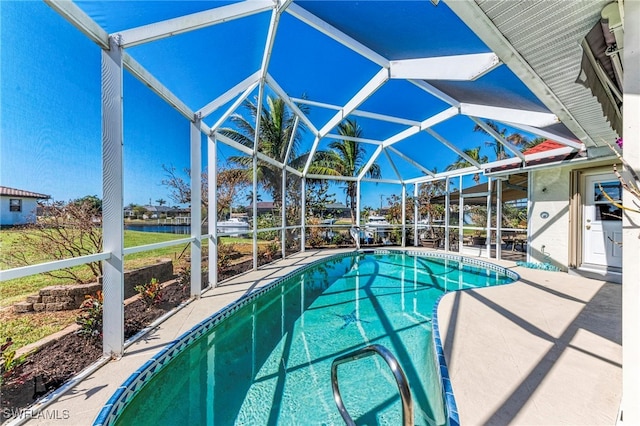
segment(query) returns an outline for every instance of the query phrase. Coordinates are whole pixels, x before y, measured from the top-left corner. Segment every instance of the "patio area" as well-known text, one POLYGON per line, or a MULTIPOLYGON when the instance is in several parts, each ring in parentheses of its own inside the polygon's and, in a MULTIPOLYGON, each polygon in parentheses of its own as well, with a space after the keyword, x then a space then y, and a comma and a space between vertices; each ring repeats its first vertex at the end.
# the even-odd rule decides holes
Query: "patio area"
MULTIPOLYGON (((636 285, 640 274, 640 154, 639 1, 608 0, 576 1, 445 0, 388 2, 272 0, 180 2, 168 1, 151 8, 143 2, 83 2, 47 0, 40 2, 2 2, 4 60, 3 85, 7 145, 3 151, 3 186, 32 189, 51 198, 51 206, 41 206, 43 228, 83 230, 64 209, 96 201, 84 220, 96 232, 95 247, 61 256, 35 249, 0 267, 0 283, 76 268, 98 267, 87 280, 101 279, 102 359, 73 383, 63 385, 54 403, 27 408, 30 424, 89 424, 118 387, 151 357, 183 333, 237 299, 309 263, 369 241, 387 249, 436 250, 484 260, 515 270, 522 279, 513 285, 456 292, 443 297, 438 311, 441 336, 462 424, 622 424, 640 424, 640 286, 636 285), (179 247, 188 301, 141 339, 126 343, 124 306, 126 263, 179 247), (144 208, 143 220, 155 218, 146 208, 169 206, 170 198, 192 226, 180 237, 135 240, 123 223, 128 211, 144 208), (227 271, 236 259, 244 259, 251 271, 222 282, 227 271), (224 228, 236 213, 246 220, 241 232, 224 228), (46 215, 58 213, 60 226, 46 215)), ((28 204, 13 194, 0 203, 15 225, 28 204)))
MULTIPOLYGON (((555 272, 548 272, 517 267, 511 262, 501 260, 500 265, 512 268, 521 275, 521 282, 505 286, 448 294, 439 307, 440 327, 462 424, 503 424, 507 423, 548 424, 615 424, 620 401, 621 374, 621 286, 555 272)), ((130 375, 163 347, 199 322, 249 291, 262 286, 308 263, 346 250, 325 250, 300 253, 222 284, 186 306, 147 335, 128 347, 120 361, 111 361, 78 383, 42 412, 60 415, 30 420, 29 425, 83 425, 93 420, 111 395, 130 375)))

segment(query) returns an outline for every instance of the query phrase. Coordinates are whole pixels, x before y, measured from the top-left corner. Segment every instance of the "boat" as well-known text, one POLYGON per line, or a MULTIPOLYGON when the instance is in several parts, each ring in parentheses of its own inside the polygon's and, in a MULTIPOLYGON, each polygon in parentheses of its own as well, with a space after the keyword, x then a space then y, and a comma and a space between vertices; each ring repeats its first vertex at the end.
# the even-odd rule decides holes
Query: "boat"
POLYGON ((227 236, 239 236, 246 235, 250 230, 250 225, 247 217, 231 217, 230 219, 223 221, 217 222, 217 230, 218 234, 223 234, 227 236))
POLYGON ((364 234, 365 242, 372 242, 378 238, 385 242, 389 240, 389 233, 392 227, 390 223, 389 223, 384 216, 379 216, 373 215, 369 216, 368 220, 365 224, 364 234))

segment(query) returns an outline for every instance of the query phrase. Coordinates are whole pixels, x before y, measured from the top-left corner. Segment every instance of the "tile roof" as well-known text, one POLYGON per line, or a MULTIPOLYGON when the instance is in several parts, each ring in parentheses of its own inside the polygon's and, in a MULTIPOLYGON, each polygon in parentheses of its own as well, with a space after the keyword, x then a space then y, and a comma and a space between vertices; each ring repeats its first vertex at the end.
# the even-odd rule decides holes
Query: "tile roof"
POLYGON ((527 155, 542 152, 564 147, 566 146, 562 144, 551 140, 545 140, 545 141, 531 148, 524 151, 523 154, 527 155))
POLYGON ((2 186, 0 186, 0 196, 11 196, 27 198, 46 199, 52 198, 49 195, 23 190, 2 186))

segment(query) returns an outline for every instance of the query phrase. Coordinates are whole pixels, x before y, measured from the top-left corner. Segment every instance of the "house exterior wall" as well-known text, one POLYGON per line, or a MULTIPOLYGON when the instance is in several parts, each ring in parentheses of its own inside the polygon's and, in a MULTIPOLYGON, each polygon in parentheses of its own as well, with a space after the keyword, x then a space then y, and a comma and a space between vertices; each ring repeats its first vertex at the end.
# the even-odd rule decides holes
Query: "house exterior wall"
POLYGON ((569 223, 570 167, 563 167, 530 172, 529 197, 530 201, 529 218, 529 224, 530 240, 528 249, 530 262, 548 262, 566 271, 569 263, 569 223))
POLYGON ((36 218, 37 200, 32 198, 26 198, 15 196, 0 196, 0 226, 22 225, 36 222, 36 218), (21 199, 21 212, 10 211, 10 199, 21 199))
MULTIPOLYGON (((592 161, 587 164, 578 164, 555 168, 536 170, 530 171, 529 192, 529 261, 534 262, 549 262, 565 271, 569 270, 570 260, 570 249, 573 244, 575 250, 582 250, 581 242, 572 240, 571 226, 580 226, 580 224, 572 225, 570 216, 571 182, 571 173, 575 170, 580 170, 583 174, 612 172, 613 160, 592 161)), ((582 182, 579 188, 582 192, 582 182)), ((580 220, 578 217, 572 220, 580 220)))

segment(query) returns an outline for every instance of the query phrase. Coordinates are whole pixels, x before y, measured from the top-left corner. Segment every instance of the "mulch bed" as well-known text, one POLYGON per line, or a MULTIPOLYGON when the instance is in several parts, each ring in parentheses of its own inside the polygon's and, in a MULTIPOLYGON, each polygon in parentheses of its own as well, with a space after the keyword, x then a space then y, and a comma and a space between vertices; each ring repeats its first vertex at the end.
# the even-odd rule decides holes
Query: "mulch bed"
MULTIPOLYGON (((47 394, 60 387, 68 380, 99 359, 102 355, 102 342, 101 338, 86 337, 75 333, 70 333, 51 344, 42 348, 34 354, 29 355, 24 363, 13 369, 3 378, 1 390, 0 423, 7 419, 9 413, 13 412, 17 409, 28 407, 40 397, 47 394)), ((125 306, 125 339, 131 337, 158 318, 178 305, 189 297, 188 287, 186 290, 176 282, 164 287, 162 301, 147 310, 143 300, 137 300, 125 306)))

